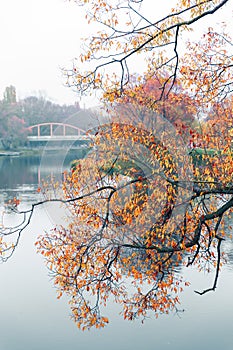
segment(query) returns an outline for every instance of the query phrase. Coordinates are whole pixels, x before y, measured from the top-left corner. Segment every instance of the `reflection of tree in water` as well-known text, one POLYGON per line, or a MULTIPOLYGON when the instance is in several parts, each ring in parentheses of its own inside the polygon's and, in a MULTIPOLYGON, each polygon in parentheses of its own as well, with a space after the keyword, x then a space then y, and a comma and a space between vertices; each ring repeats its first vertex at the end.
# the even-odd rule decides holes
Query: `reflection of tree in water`
POLYGON ((66 168, 70 166, 71 161, 75 158, 78 159, 83 155, 78 150, 74 154, 70 153, 66 154, 67 152, 62 155, 61 152, 50 153, 43 155, 43 162, 41 165, 41 156, 37 155, 31 156, 9 157, 0 157, 0 165, 1 173, 0 184, 0 188, 5 189, 14 189, 21 185, 34 185, 38 186, 39 182, 39 179, 45 178, 50 175, 61 175, 62 167, 66 168))
POLYGON ((18 185, 27 184, 37 184, 38 180, 36 172, 31 172, 31 168, 39 166, 40 157, 2 157, 1 162, 2 171, 1 174, 0 187, 7 189, 15 189, 18 185))
POLYGON ((42 165, 40 155, 26 156, 20 156, 8 157, 4 156, 0 157, 0 170, 1 174, 0 181, 0 202, 6 204, 15 197, 20 199, 23 202, 32 203, 30 202, 38 200, 38 196, 37 189, 41 180, 49 181, 56 176, 61 180, 63 167, 68 169, 71 163, 74 158, 78 159, 79 157, 83 156, 83 152, 77 151, 62 155, 58 152, 54 153, 49 153, 44 156, 44 160, 42 165))

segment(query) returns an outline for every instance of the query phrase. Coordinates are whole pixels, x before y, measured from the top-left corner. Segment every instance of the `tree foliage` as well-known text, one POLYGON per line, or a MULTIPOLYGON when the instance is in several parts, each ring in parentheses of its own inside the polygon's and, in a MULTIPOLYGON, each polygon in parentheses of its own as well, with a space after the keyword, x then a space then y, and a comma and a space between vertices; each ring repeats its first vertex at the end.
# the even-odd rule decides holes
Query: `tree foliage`
POLYGON ((65 119, 74 114, 80 112, 80 107, 78 103, 73 105, 60 105, 52 102, 42 97, 29 96, 19 102, 21 110, 22 117, 24 118, 27 125, 28 126, 34 125, 39 123, 52 122, 61 122, 65 119))
POLYGON ((146 114, 142 113, 136 117, 134 113, 129 106, 138 106, 148 108, 156 114, 161 115, 173 125, 182 137, 185 143, 187 144, 191 141, 192 136, 197 133, 193 130, 197 128, 196 114, 197 110, 194 101, 183 88, 179 80, 177 79, 172 89, 166 99, 160 99, 161 89, 163 89, 163 84, 161 81, 165 80, 156 74, 154 77, 136 84, 134 78, 131 87, 129 83, 124 90, 124 94, 114 103, 114 108, 116 112, 118 122, 132 123, 132 114, 134 117, 133 123, 138 123, 149 129, 153 130, 153 118, 149 121, 144 119, 146 114))
POLYGON ((16 237, 13 243, 4 243, 4 237, 13 233, 7 228, 2 230, 2 259, 7 260, 13 253, 23 230, 29 223, 35 207, 45 202, 62 202, 69 211, 68 222, 64 227, 57 227, 51 232, 40 237, 37 242, 38 251, 43 255, 51 272, 60 297, 64 293, 68 295, 74 321, 81 328, 102 327, 109 321, 103 312, 104 305, 112 298, 121 305, 124 318, 131 320, 178 310, 179 294, 187 283, 176 272, 184 266, 196 265, 198 269, 214 273, 213 286, 197 293, 202 294, 216 289, 220 269, 225 257, 221 249, 223 240, 230 238, 226 217, 231 217, 233 204, 232 171, 233 167, 232 148, 232 44, 226 25, 208 29, 199 42, 187 41, 186 47, 183 39, 202 21, 215 15, 232 1, 226 0, 181 1, 158 20, 145 6, 146 0, 109 1, 76 0, 77 4, 86 7, 86 19, 102 28, 85 41, 85 49, 71 70, 65 71, 68 85, 76 87, 79 92, 86 93, 98 89, 111 117, 109 124, 101 125, 92 132, 94 148, 85 159, 77 161, 61 186, 54 183, 41 188, 46 200, 35 204, 28 211, 19 211, 17 198, 9 206, 23 216, 23 223, 13 231, 16 237), (145 64, 143 74, 135 74, 137 60, 145 64), (60 197, 51 199, 51 192, 57 191, 60 197), (186 148, 187 144, 192 144, 192 150, 186 148))
POLYGON ((20 117, 19 113, 20 109, 16 101, 16 90, 14 86, 6 87, 3 100, 0 101, 0 137, 2 146, 6 149, 16 148, 19 145, 23 145, 25 141, 26 133, 25 123, 24 119, 20 117))

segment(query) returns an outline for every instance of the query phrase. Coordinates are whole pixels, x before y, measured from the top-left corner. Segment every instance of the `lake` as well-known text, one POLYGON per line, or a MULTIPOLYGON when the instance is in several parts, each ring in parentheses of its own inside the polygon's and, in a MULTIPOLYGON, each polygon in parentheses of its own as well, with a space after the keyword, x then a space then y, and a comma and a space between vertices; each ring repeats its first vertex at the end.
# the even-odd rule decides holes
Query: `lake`
MULTIPOLYGON (((213 275, 201 274, 192 268, 184 269, 183 274, 191 283, 180 296, 181 302, 180 309, 186 310, 178 315, 163 315, 157 319, 153 318, 149 319, 143 324, 139 321, 129 322, 122 319, 119 315, 119 309, 115 304, 108 305, 106 314, 110 320, 110 324, 104 329, 81 332, 70 319, 70 311, 65 298, 57 300, 56 293, 41 256, 37 254, 34 244, 38 235, 52 228, 56 219, 59 214, 56 209, 39 208, 36 212, 30 225, 25 231, 16 252, 8 262, 0 265, 1 286, 0 291, 0 350, 51 350, 96 349, 127 350, 152 349, 165 350, 170 349, 179 350, 214 349, 232 350, 233 346, 233 242, 226 242, 225 246, 228 256, 228 263, 222 269, 216 291, 201 296, 196 294, 194 290, 202 290, 212 285, 213 275)), ((41 179, 51 175, 62 176, 62 169, 67 168, 75 155, 49 154, 41 160, 39 156, 21 157, 0 157, 0 199, 2 204, 15 196, 20 197, 23 209, 42 198, 36 190, 41 179)), ((11 218, 13 225, 16 219, 13 214, 11 218)))

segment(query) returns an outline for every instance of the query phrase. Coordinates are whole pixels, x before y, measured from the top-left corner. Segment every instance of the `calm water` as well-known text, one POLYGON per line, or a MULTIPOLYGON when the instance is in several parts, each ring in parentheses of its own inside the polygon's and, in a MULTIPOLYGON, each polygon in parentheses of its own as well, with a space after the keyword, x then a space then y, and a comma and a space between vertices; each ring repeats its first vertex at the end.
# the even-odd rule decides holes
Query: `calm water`
MULTIPOLYGON (((0 265, 0 276, 1 280, 0 295, 0 350, 59 350, 88 349, 103 350, 107 349, 116 350, 123 350, 156 349, 160 350, 171 349, 183 350, 212 349, 233 350, 233 246, 231 242, 226 243, 226 248, 229 258, 229 263, 224 268, 221 274, 216 292, 201 296, 194 293, 194 289, 202 289, 208 287, 214 276, 201 275, 191 268, 185 270, 185 276, 192 283, 181 296, 181 308, 186 310, 179 317, 175 315, 163 316, 158 319, 151 319, 142 324, 138 321, 130 323, 118 316, 119 309, 114 305, 109 305, 107 312, 110 317, 111 324, 104 330, 93 330, 84 333, 78 330, 75 325, 69 318, 69 308, 65 299, 57 300, 55 290, 48 276, 48 272, 41 257, 37 255, 34 245, 37 236, 42 233, 45 229, 49 230, 53 225, 53 221, 59 213, 56 208, 52 212, 57 214, 51 216, 51 209, 42 208, 37 211, 29 228, 25 231, 17 251, 8 263, 0 265)), ((41 178, 57 173, 61 177, 62 167, 68 166, 70 159, 48 156, 40 167, 40 159, 36 157, 20 158, 0 158, 0 199, 2 203, 17 195, 21 198, 24 208, 41 197, 35 191, 41 178)), ((15 222, 14 214, 11 220, 15 222)))

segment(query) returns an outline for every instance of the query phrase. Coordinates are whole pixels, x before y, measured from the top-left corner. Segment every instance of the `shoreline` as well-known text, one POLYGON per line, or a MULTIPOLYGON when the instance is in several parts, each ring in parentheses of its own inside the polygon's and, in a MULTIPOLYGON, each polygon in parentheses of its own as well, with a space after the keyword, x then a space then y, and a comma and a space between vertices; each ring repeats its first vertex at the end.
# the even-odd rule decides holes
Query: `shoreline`
MULTIPOLYGON (((0 158, 3 157, 18 157, 37 156, 42 156, 44 151, 44 148, 40 148, 42 149, 21 149, 9 151, 4 150, 0 149, 0 158)), ((55 154, 59 151, 59 153, 74 153, 74 154, 79 153, 86 154, 89 150, 89 148, 87 148, 69 149, 68 152, 67 151, 67 149, 52 149, 54 148, 48 149, 47 147, 46 152, 46 153, 55 154)))
POLYGON ((10 151, 0 150, 0 157, 14 157, 34 155, 38 155, 42 153, 41 151, 27 150, 10 151))

